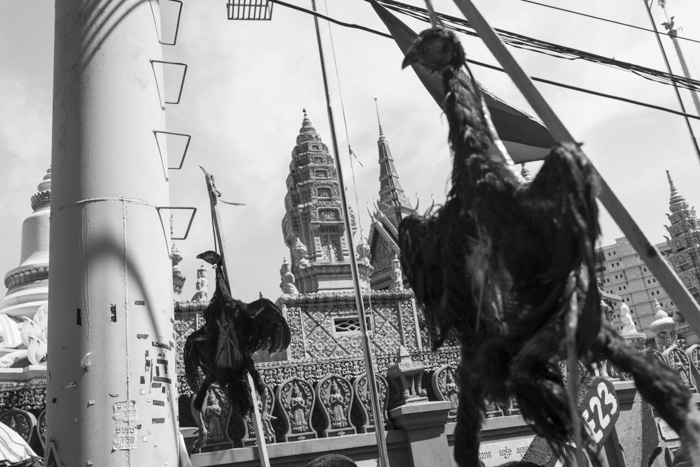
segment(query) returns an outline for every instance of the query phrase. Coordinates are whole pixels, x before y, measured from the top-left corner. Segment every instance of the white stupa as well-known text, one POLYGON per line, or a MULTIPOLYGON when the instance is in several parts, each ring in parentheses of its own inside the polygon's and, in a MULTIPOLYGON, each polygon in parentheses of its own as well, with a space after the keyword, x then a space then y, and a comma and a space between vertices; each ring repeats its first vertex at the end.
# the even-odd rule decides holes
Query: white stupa
POLYGON ((8 290, 6 295, 0 302, 0 349, 9 349, 21 346, 21 338, 19 332, 25 318, 34 318, 40 308, 46 309, 48 305, 49 243, 49 226, 51 182, 51 172, 49 168, 38 186, 38 192, 31 197, 32 214, 25 219, 22 226, 22 234, 20 260, 19 266, 7 272, 4 277, 4 283, 8 290))

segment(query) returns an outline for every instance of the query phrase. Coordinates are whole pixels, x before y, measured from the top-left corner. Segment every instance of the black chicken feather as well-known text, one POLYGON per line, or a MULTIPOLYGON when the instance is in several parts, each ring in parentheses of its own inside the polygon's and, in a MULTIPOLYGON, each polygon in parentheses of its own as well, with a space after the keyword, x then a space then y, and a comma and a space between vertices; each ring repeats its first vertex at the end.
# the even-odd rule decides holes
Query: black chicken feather
POLYGON ((282 312, 271 300, 261 298, 251 303, 245 303, 232 297, 224 273, 222 259, 216 252, 208 251, 197 256, 215 266, 215 290, 209 304, 202 313, 205 321, 204 326, 190 335, 185 343, 184 361, 187 383, 198 393, 195 399, 195 409, 201 410, 206 391, 213 382, 217 382, 222 390, 226 393, 235 411, 244 416, 252 410, 251 390, 246 375, 251 374, 256 391, 262 392, 263 382, 254 365, 253 353, 260 350, 266 350, 272 352, 284 350, 288 347, 291 339, 290 331, 282 312), (203 382, 199 371, 204 374, 203 382))
MULTIPOLYGON (((596 284, 594 245, 600 233, 595 195, 598 185, 595 173, 576 145, 562 145, 553 149, 531 184, 519 178, 494 148, 496 137, 489 129, 480 96, 461 69, 466 58, 460 42, 453 33, 439 27, 422 32, 407 53, 403 65, 417 64, 441 75, 446 96, 442 106, 449 123, 449 140, 453 156, 452 184, 445 204, 421 217, 407 216, 399 226, 402 268, 426 317, 435 349, 455 331, 461 344, 461 360, 456 374, 460 388, 457 425, 455 429, 455 457, 459 466, 478 465, 478 435, 485 410, 484 399, 502 400, 515 395, 524 417, 532 423, 534 431, 547 439, 556 455, 567 458, 566 443, 573 440, 574 422, 583 429, 582 422, 572 420, 569 397, 558 364, 566 354, 565 331, 571 310, 578 313, 578 324, 574 337, 576 354, 585 365, 604 357, 634 375, 640 392, 654 404, 667 407, 659 411, 687 444, 698 446, 700 424, 690 415, 689 398, 677 375, 632 352, 601 317, 599 291, 596 284)), ((586 448, 593 447, 583 430, 586 448)))

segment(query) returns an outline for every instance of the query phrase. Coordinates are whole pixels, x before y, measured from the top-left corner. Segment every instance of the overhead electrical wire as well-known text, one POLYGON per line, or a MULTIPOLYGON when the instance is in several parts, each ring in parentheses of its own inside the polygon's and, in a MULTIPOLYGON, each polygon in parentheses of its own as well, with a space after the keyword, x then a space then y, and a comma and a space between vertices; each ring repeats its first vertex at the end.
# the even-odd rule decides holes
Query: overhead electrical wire
POLYGON ((383 36, 388 38, 392 38, 391 34, 384 33, 371 28, 356 24, 344 22, 323 14, 301 7, 279 0, 268 0, 271 2, 311 15, 348 28, 357 29, 383 36))
MULTIPOLYGON (((693 91, 700 91, 700 81, 685 77, 598 55, 572 48, 536 39, 502 30, 496 29, 505 43, 511 46, 560 58, 571 60, 580 59, 609 66, 631 72, 646 79, 668 85, 674 85, 693 91)), ((279 0, 270 0, 270 1, 326 20, 342 26, 361 30, 386 37, 391 35, 360 25, 344 22, 316 12, 279 0)), ((390 9, 422 21, 429 22, 427 10, 393 0, 376 0, 377 2, 390 9)), ((471 36, 478 37, 477 33, 471 28, 466 20, 441 13, 437 14, 445 23, 445 27, 471 36)))
MULTIPOLYGON (((666 72, 661 71, 583 51, 573 48, 537 39, 495 28, 503 42, 511 46, 551 56, 572 60, 580 59, 613 67, 634 73, 646 79, 668 85, 674 85, 693 91, 700 91, 700 81, 666 72)), ((427 10, 423 8, 405 4, 394 0, 375 0, 387 8, 425 22, 430 22, 427 10)), ((478 38, 476 31, 472 28, 467 20, 441 13, 437 13, 447 28, 478 38)))
MULTIPOLYGON (((591 90, 550 80, 531 76, 529 77, 534 81, 539 82, 576 91, 601 97, 628 103, 653 109, 658 110, 693 119, 700 120, 700 116, 694 115, 660 106, 614 95, 591 90)), ((467 59, 466 61, 470 63, 497 71, 505 73, 505 70, 499 67, 473 60, 467 59)))
MULTIPOLYGON (((696 120, 700 120, 700 116, 695 115, 652 104, 592 90, 562 83, 556 81, 530 76, 532 80, 538 82, 600 97, 623 102, 681 116, 696 120)), ((270 0, 270 1, 292 9, 324 19, 335 24, 350 28, 357 29, 387 38, 392 38, 391 35, 371 28, 351 23, 344 22, 322 14, 279 0, 270 0)), ((470 59, 465 60, 472 64, 493 70, 505 73, 502 68, 482 62, 470 59)))
MULTIPOLYGON (((594 19, 599 21, 606 22, 651 33, 655 33, 654 30, 630 24, 588 14, 538 2, 533 0, 519 0, 526 3, 527 3, 565 12, 572 14, 594 19)), ((678 39, 698 43, 700 43, 700 40, 679 36, 674 36, 678 39)), ((659 32, 660 34, 671 37, 668 33, 659 32)))

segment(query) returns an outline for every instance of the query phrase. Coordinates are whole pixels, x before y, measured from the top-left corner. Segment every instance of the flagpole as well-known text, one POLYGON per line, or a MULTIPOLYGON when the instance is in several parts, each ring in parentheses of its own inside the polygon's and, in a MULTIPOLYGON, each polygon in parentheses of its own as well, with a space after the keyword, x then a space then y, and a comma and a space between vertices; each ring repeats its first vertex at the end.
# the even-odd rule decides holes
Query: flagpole
MULTIPOLYGON (((371 344, 368 333, 364 305, 361 293, 358 265, 356 260, 345 187, 338 147, 334 120, 323 51, 318 18, 314 14, 314 22, 318 46, 327 107, 331 138, 339 183, 339 188, 343 213, 344 226, 348 245, 350 262, 355 294, 355 299, 359 317, 370 401, 375 423, 375 433, 378 450, 378 463, 380 467, 389 467, 388 456, 385 434, 383 413, 380 402, 371 350, 371 344)), ((316 12, 315 0, 311 0, 312 10, 316 12)))

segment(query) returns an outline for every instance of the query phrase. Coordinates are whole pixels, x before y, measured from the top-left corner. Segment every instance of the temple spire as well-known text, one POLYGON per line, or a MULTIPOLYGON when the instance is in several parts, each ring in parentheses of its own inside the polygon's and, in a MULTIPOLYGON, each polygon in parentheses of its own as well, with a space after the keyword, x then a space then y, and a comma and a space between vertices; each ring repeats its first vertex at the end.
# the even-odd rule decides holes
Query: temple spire
POLYGON ((672 197, 677 194, 677 190, 676 189, 673 181, 670 175, 670 174, 669 170, 666 170, 667 177, 669 184, 671 192, 671 195, 672 197))
POLYGON ((375 99, 375 108, 377 117, 379 132, 379 138, 381 139, 385 138, 384 135, 380 119, 380 117, 378 109, 378 100, 375 96, 374 101, 375 99))
POLYGON ((676 212, 684 209, 688 209, 689 205, 683 196, 679 194, 671 177, 670 173, 667 169, 666 172, 670 188, 670 204, 669 202, 671 212, 676 212))
MULTIPOLYGON (((388 141, 384 134, 379 117, 378 106, 377 109, 377 117, 379 125, 378 153, 379 155, 380 175, 379 179, 380 183, 379 198, 378 206, 380 211, 397 227, 404 215, 413 212, 410 202, 403 189, 400 183, 399 178, 389 146, 388 141)), ((375 97, 375 107, 377 103, 377 99, 375 97)))

